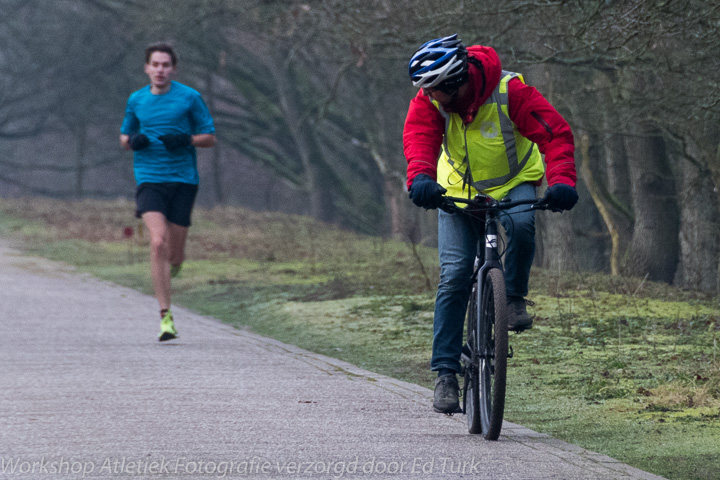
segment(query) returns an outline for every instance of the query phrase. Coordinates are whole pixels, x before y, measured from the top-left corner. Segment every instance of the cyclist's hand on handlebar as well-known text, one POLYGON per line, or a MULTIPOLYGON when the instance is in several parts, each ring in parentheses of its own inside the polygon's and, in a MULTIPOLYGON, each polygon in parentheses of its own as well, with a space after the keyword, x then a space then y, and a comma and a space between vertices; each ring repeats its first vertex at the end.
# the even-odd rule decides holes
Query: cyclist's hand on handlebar
POLYGON ((447 190, 428 176, 423 174, 419 174, 414 179, 410 188, 409 195, 414 204, 425 209, 435 209, 439 207, 443 204, 443 195, 447 190))
POLYGON ((571 210, 578 200, 578 195, 575 188, 566 184, 559 183, 551 186, 547 189, 543 200, 551 210, 571 210))

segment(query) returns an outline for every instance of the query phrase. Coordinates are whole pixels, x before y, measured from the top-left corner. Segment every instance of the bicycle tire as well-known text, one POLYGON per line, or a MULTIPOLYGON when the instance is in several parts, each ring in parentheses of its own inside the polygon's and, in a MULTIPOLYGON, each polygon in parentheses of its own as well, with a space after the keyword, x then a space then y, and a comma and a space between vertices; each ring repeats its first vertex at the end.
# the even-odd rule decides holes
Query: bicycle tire
POLYGON ((480 418, 480 391, 477 350, 475 344, 477 325, 478 306, 477 289, 474 285, 469 299, 467 313, 467 336, 466 349, 467 361, 465 367, 463 399, 468 426, 468 432, 471 434, 482 434, 482 426, 480 418))
POLYGON ((501 432, 504 413, 508 349, 507 306, 503 272, 499 269, 493 268, 488 271, 485 276, 477 323, 480 341, 478 369, 479 377, 479 394, 480 420, 483 437, 488 440, 497 440, 501 432))

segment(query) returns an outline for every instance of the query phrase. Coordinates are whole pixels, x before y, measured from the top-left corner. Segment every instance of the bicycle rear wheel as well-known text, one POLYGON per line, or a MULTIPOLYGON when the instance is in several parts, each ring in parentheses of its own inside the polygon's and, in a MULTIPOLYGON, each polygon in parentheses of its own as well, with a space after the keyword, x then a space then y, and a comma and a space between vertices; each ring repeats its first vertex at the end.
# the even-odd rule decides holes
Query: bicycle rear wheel
POLYGON ((483 437, 489 440, 497 440, 501 430, 504 413, 508 348, 507 307, 504 277, 502 271, 494 268, 487 272, 484 280, 477 324, 479 346, 477 350, 479 355, 478 367, 479 375, 479 400, 480 420, 483 437))

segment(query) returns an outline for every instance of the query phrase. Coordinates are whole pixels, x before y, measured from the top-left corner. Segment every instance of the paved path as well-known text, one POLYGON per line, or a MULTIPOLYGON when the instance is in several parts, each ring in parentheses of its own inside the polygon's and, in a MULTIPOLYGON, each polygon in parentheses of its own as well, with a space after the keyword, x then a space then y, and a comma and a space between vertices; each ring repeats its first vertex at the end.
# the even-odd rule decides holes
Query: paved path
POLYGON ((389 478, 434 479, 457 478, 488 479, 660 479, 611 459, 507 422, 499 442, 488 442, 466 433, 464 416, 447 417, 430 412, 431 390, 368 372, 348 364, 221 324, 217 320, 175 308, 180 339, 166 343, 158 343, 155 299, 74 271, 66 266, 23 255, 0 243, 0 478, 56 479, 77 478, 264 478, 389 478))

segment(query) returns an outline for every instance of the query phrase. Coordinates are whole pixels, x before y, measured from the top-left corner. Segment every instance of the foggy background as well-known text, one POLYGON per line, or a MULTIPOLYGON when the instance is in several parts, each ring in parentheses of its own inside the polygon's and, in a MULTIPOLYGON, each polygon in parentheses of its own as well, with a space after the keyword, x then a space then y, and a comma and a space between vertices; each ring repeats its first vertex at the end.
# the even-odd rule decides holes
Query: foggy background
POLYGON ((149 82, 143 71, 143 50, 150 42, 169 41, 179 56, 177 80, 199 90, 214 117, 219 141, 215 149, 198 149, 201 186, 197 204, 208 207, 224 204, 307 215, 364 233, 432 244, 435 240, 436 214, 412 206, 405 190, 405 161, 402 150, 402 128, 409 101, 416 92, 407 76, 407 62, 414 49, 431 38, 457 33, 466 45, 483 44, 496 48, 506 70, 521 72, 567 119, 575 133, 580 201, 576 208, 561 215, 539 214, 537 265, 552 269, 627 274, 708 291, 719 291, 720 119, 719 87, 720 5, 701 1, 461 1, 455 2, 356 0, 281 1, 181 0, 150 2, 138 0, 0 0, 0 197, 112 198, 133 196, 132 153, 120 148, 118 137, 128 95, 149 82))

